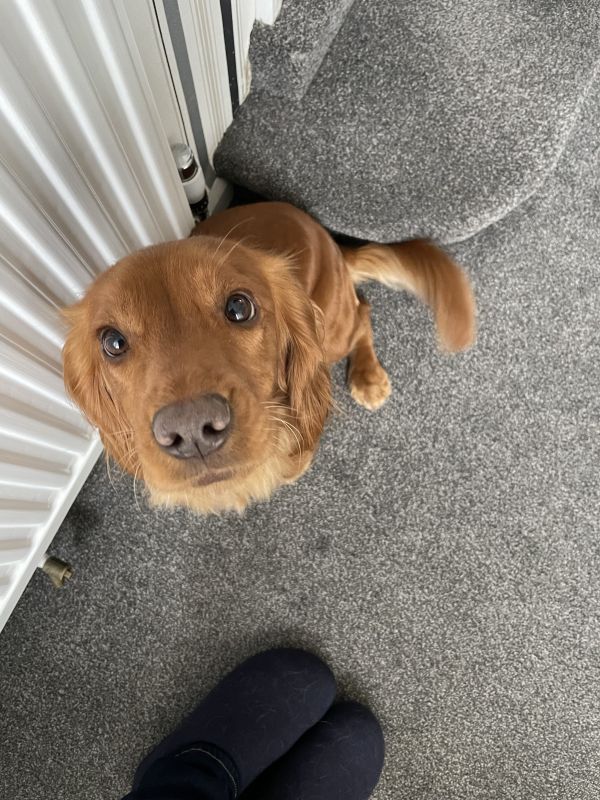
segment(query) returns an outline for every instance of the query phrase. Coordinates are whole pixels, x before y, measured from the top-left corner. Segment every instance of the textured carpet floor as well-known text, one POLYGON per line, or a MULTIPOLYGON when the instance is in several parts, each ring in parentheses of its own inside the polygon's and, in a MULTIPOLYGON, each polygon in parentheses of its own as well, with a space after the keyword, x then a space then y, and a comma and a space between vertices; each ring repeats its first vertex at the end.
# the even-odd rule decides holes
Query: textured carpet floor
POLYGON ((66 590, 55 593, 43 576, 36 575, 0 637, 0 796, 5 800, 120 798, 140 757, 227 668, 261 647, 284 643, 308 646, 326 657, 338 675, 341 692, 368 701, 380 716, 387 738, 387 765, 374 800, 596 800, 600 794, 600 493, 597 470, 600 462, 600 185, 598 125, 600 102, 590 95, 578 134, 538 196, 493 227, 452 249, 473 275, 480 308, 480 336, 474 352, 452 360, 435 353, 431 320, 414 300, 377 287, 370 289, 378 350, 396 390, 387 407, 373 415, 355 406, 342 386, 342 368, 336 369, 337 397, 343 412, 330 424, 314 467, 301 481, 241 518, 197 519, 184 512, 158 513, 135 501, 130 479, 109 480, 102 464, 94 471, 57 537, 52 550, 75 563, 77 576, 66 590))
MULTIPOLYGON (((538 188, 554 166, 579 115, 581 102, 595 77, 600 56, 600 8, 592 0, 461 2, 454 0, 387 2, 357 0, 351 5, 338 1, 338 15, 344 22, 330 44, 331 26, 321 26, 329 48, 321 63, 320 47, 307 56, 302 18, 311 17, 313 0, 286 0, 277 26, 255 32, 250 54, 257 77, 255 89, 240 110, 217 153, 216 168, 221 174, 267 197, 288 200, 304 208, 337 232, 380 241, 396 241, 426 234, 446 243, 464 239, 504 216, 538 188), (303 95, 293 94, 305 73, 312 78, 303 95)), ((329 8, 334 0, 319 0, 316 8, 329 8)))

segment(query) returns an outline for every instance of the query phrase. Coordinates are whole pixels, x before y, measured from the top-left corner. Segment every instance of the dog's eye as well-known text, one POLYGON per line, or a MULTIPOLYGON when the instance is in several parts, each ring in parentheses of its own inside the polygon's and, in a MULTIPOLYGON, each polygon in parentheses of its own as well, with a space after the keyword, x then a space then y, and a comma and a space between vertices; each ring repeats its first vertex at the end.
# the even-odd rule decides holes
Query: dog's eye
POLYGON ((246 322, 254 318, 256 314, 256 308, 254 302, 248 295, 241 293, 233 293, 227 300, 225 306, 225 315, 228 320, 235 323, 246 322))
POLYGON ((101 334, 100 339, 103 350, 108 357, 113 358, 121 356, 128 350, 129 346, 127 340, 123 334, 115 329, 109 328, 102 331, 101 334))

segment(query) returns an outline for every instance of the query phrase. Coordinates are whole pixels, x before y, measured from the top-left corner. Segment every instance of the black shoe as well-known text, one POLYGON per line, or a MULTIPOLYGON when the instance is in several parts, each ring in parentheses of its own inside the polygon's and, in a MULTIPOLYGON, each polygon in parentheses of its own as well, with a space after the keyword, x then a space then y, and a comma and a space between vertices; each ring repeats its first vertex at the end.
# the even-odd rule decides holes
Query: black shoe
POLYGON ((316 656, 302 650, 290 649, 273 649, 259 654, 245 661, 224 678, 183 722, 146 757, 135 773, 134 790, 138 787, 148 769, 159 759, 182 751, 198 743, 213 745, 229 757, 237 769, 238 793, 244 790, 264 769, 286 753, 293 744, 327 712, 335 697, 336 690, 334 677, 328 667, 316 656))
POLYGON ((356 703, 349 702, 333 706, 323 719, 319 722, 298 741, 291 750, 258 778, 244 794, 242 800, 339 800, 368 800, 378 781, 384 764, 384 741, 380 725, 369 709, 356 703))

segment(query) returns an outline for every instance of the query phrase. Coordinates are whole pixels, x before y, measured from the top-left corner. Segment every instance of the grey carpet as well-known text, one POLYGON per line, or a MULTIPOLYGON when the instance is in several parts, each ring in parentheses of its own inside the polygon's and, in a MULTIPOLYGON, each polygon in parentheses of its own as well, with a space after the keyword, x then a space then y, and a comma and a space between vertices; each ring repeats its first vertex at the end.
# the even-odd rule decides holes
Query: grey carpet
POLYGON ((535 191, 550 173, 579 117, 581 102, 596 76, 600 54, 600 9, 596 0, 501 0, 465 3, 458 0, 354 1, 346 16, 324 59, 306 56, 304 34, 315 36, 312 28, 307 31, 296 20, 313 5, 311 0, 287 0, 273 32, 257 29, 250 52, 257 78, 254 91, 242 106, 216 155, 217 172, 271 199, 286 199, 308 210, 337 232, 380 241, 396 241, 426 234, 446 243, 462 240, 501 218, 535 191), (300 99, 295 98, 299 76, 289 77, 290 63, 310 77, 310 84, 300 99), (267 54, 279 54, 279 69, 267 54), (289 86, 289 98, 275 96, 289 86))
POLYGON ((341 414, 330 423, 314 468, 297 484, 239 518, 197 519, 183 511, 164 513, 137 506, 129 478, 110 483, 102 464, 94 471, 57 537, 52 550, 73 562, 78 573, 69 588, 56 593, 41 574, 34 578, 0 638, 0 793, 3 800, 119 798, 140 758, 231 665, 262 647, 285 643, 307 646, 326 657, 338 676, 341 692, 370 703, 382 720, 387 742, 387 765, 374 800, 597 800, 600 793, 600 487, 600 334, 600 245, 599 98, 589 96, 579 133, 541 193, 499 224, 452 249, 473 275, 480 308, 480 340, 472 353, 451 360, 436 353, 431 322, 415 300, 377 287, 370 288, 378 350, 396 389, 386 408, 373 415, 355 406, 344 389, 342 366, 334 372, 341 414))
POLYGON ((250 57, 252 66, 252 90, 263 90, 274 96, 301 98, 318 70, 325 55, 341 26, 354 0, 301 0, 301 2, 286 3, 276 25, 257 25, 252 33, 250 57))

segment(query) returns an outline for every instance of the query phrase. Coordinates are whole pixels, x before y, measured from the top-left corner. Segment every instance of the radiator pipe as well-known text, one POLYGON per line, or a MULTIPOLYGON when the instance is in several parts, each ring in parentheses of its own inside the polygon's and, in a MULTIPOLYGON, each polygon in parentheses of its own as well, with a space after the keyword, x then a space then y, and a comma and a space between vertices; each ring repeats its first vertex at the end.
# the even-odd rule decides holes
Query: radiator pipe
POLYGON ((72 578, 74 571, 71 565, 54 556, 52 556, 46 553, 40 567, 48 576, 52 582, 53 586, 58 589, 63 588, 68 580, 72 578))

